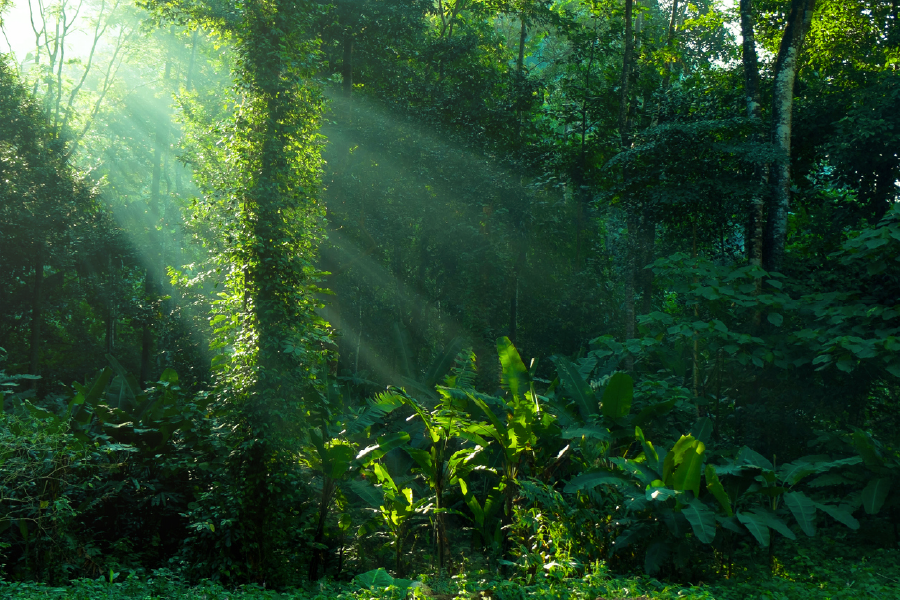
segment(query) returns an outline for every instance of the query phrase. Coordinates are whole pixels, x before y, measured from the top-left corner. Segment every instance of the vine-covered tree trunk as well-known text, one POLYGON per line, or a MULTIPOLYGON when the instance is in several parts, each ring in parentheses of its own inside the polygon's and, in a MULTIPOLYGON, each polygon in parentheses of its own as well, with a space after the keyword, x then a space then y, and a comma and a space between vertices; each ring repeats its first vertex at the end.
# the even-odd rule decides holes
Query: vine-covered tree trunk
POLYGON ((775 65, 774 76, 771 133, 773 143, 782 155, 771 171, 771 198, 765 230, 764 253, 764 267, 770 271, 779 271, 783 261, 787 226, 787 218, 790 202, 790 192, 791 172, 790 168, 792 117, 794 89, 802 46, 811 23, 816 0, 792 0, 788 21, 782 37, 775 65))

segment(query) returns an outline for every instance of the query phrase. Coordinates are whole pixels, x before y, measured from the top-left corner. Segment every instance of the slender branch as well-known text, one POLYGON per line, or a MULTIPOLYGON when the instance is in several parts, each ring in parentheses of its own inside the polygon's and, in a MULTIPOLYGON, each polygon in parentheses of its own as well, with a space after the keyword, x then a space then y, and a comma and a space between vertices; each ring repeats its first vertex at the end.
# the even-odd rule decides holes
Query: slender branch
POLYGON ((103 0, 94 30, 93 41, 85 67, 81 77, 78 83, 70 92, 67 105, 65 118, 62 125, 63 130, 67 125, 73 109, 74 100, 87 78, 92 67, 94 56, 100 40, 104 35, 109 26, 111 14, 115 12, 120 2, 117 0, 106 19, 101 31, 100 26, 103 21, 103 16, 106 5, 106 0, 103 0))

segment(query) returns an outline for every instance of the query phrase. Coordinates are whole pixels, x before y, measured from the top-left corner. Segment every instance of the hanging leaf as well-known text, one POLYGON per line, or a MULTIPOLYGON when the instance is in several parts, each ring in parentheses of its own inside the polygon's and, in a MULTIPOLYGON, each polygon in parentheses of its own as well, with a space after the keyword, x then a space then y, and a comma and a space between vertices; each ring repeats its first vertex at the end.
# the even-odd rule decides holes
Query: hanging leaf
POLYGON ((850 512, 836 506, 827 504, 815 503, 815 506, 830 516, 837 521, 843 524, 853 530, 859 529, 860 525, 857 519, 854 518, 850 512))
POLYGON ((528 372, 517 350, 508 337, 502 337, 497 340, 497 347, 502 369, 502 380, 505 386, 509 391, 513 400, 523 396, 527 388, 528 376, 528 372))
POLYGON ((557 357, 555 361, 560 379, 566 392, 572 397, 583 419, 587 422, 591 416, 598 413, 598 403, 592 389, 588 383, 582 379, 575 367, 564 357, 557 357))
POLYGON ((706 475, 707 489, 717 500, 728 517, 733 516, 730 499, 717 475, 715 468, 711 465, 707 465, 706 470, 706 475))
POLYGON ((681 463, 676 470, 673 476, 673 487, 677 490, 689 490, 693 492, 695 499, 699 497, 700 484, 701 478, 701 469, 705 447, 701 442, 697 441, 683 453, 681 463))
POLYGON ((771 462, 760 454, 746 446, 745 446, 739 451, 735 462, 740 465, 760 468, 766 470, 772 471, 774 468, 771 462))
POLYGON ((387 573, 383 568, 378 568, 378 569, 357 575, 354 580, 361 585, 373 589, 382 589, 391 586, 394 582, 394 578, 387 573))
POLYGON ((619 372, 612 376, 604 391, 601 403, 601 408, 604 416, 613 420, 623 418, 630 413, 633 397, 633 380, 628 374, 619 372))
POLYGON ((709 417, 702 417, 693 426, 690 433, 694 438, 706 444, 709 440, 714 430, 714 423, 709 417))
POLYGON ((737 513, 735 516, 750 532, 759 543, 761 547, 768 547, 770 542, 770 532, 768 527, 763 520, 759 516, 749 513, 737 513))
POLYGON ((562 439, 577 439, 582 437, 602 441, 609 441, 611 438, 609 430, 603 427, 597 426, 584 426, 565 429, 561 435, 562 439))
POLYGON ((876 467, 883 466, 884 462, 871 438, 864 432, 860 430, 856 430, 852 436, 852 440, 855 447, 867 465, 871 467, 876 467))
POLYGON ((805 534, 811 537, 815 535, 816 531, 815 513, 816 509, 815 503, 801 492, 789 492, 784 494, 783 498, 785 503, 791 511, 797 521, 800 525, 805 534))
POLYGON ((861 498, 863 506, 867 514, 875 514, 881 509, 884 504, 893 482, 888 478, 871 479, 862 492, 861 498))
POLYGON ((760 518, 767 526, 776 531, 788 539, 795 540, 796 536, 787 525, 787 524, 770 511, 759 509, 754 509, 749 512, 760 518))
POLYGON ((695 440, 691 435, 683 435, 676 443, 673 447, 667 454, 664 460, 663 471, 663 479, 668 486, 672 484, 671 478, 677 466, 681 463, 684 452, 694 444, 695 440))
POLYGON ((630 484, 629 480, 622 476, 617 474, 605 471, 598 471, 581 474, 575 477, 568 482, 564 488, 564 492, 569 493, 574 493, 581 490, 589 489, 593 489, 600 485, 615 485, 630 484))
POLYGON ((714 512, 699 500, 695 498, 681 511, 687 519, 691 526, 697 539, 706 544, 712 543, 716 533, 716 520, 714 512))
POLYGON ((656 471, 660 470, 658 453, 650 441, 646 440, 640 427, 636 426, 635 429, 635 436, 638 441, 640 441, 644 450, 645 459, 650 467, 656 471))

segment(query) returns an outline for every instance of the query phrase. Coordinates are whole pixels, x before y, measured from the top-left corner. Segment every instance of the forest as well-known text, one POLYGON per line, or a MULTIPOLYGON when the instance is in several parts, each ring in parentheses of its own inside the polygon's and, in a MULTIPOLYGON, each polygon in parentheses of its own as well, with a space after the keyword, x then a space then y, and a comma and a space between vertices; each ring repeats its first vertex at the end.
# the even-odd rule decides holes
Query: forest
POLYGON ((897 599, 900 586, 900 8, 893 0, 0 0, 0 596, 7 598, 460 599, 897 599))

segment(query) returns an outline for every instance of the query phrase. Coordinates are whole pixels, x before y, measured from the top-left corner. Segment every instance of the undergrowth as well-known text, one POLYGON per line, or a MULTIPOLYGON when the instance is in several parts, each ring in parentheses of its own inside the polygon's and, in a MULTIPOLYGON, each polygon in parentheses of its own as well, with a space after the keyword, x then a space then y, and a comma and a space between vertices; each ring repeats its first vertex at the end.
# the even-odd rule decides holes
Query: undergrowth
POLYGON ((346 582, 323 581, 304 588, 275 591, 256 584, 229 589, 208 580, 192 586, 184 583, 171 573, 163 571, 146 578, 109 573, 104 578, 75 580, 65 587, 52 587, 41 584, 0 582, 0 597, 9 599, 86 600, 380 600, 425 600, 479 600, 489 598, 499 600, 594 600, 599 599, 684 600, 894 600, 900 597, 900 551, 893 549, 867 549, 830 538, 817 538, 815 542, 804 540, 782 546, 771 572, 757 561, 751 561, 748 548, 746 566, 734 564, 730 580, 711 573, 710 579, 682 585, 648 577, 623 577, 610 573, 604 564, 596 564, 583 577, 573 578, 558 576, 552 571, 529 579, 530 584, 519 578, 499 579, 495 570, 472 570, 456 576, 440 578, 424 576, 409 591, 395 586, 367 588, 357 580, 346 582))

